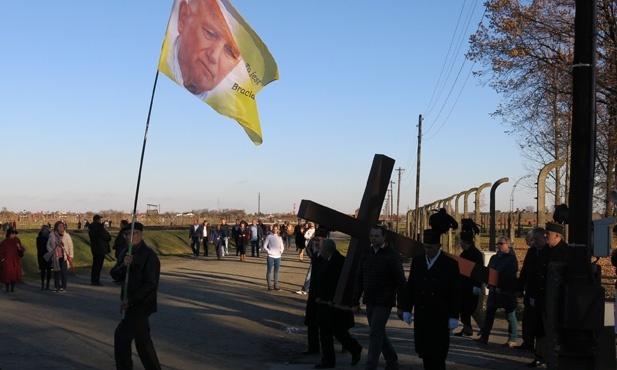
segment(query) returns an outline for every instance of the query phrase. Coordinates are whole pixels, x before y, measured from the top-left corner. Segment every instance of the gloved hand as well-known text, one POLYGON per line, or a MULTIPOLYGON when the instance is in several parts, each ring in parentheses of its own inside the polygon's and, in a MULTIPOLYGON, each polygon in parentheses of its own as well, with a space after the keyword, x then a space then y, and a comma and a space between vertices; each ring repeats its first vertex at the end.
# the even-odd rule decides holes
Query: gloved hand
POLYGON ((478 287, 474 286, 472 291, 473 293, 473 295, 479 296, 481 292, 481 291, 480 287, 478 287))
POLYGON ((413 320, 412 315, 410 312, 404 312, 403 315, 403 321, 407 323, 408 325, 412 325, 411 324, 413 320))
POLYGON ((451 331, 458 327, 459 326, 459 322, 458 319, 454 318, 450 318, 448 323, 448 327, 450 331, 451 331))
POLYGON ((530 298, 529 301, 529 302, 531 306, 531 307, 535 307, 535 300, 534 298, 530 298))

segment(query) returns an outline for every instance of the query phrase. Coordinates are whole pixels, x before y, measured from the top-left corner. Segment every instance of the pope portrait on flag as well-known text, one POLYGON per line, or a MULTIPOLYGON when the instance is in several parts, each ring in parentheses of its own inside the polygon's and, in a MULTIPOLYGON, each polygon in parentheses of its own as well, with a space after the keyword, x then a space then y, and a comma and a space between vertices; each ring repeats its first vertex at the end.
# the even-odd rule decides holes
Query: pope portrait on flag
POLYGON ((222 114, 235 119, 241 124, 253 142, 258 145, 262 143, 262 137, 255 99, 255 95, 268 83, 278 78, 278 71, 275 61, 264 44, 228 0, 176 0, 172 9, 159 63, 159 70, 171 79, 222 114))

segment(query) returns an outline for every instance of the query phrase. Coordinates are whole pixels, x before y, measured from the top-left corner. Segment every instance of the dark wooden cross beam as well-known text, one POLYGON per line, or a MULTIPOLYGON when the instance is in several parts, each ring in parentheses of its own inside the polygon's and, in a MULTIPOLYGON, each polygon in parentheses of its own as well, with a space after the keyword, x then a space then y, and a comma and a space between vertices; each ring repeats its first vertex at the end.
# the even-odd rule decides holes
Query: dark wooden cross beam
MULTIPOLYGON (((352 217, 309 200, 302 200, 298 212, 298 217, 307 220, 317 223, 321 227, 340 232, 352 236, 342 273, 338 283, 334 300, 336 304, 343 306, 350 306, 359 262, 362 254, 369 248, 369 234, 371 226, 377 224, 394 165, 394 159, 376 153, 371 169, 357 218, 352 217)), ((458 261, 461 274, 498 287, 514 291, 516 280, 499 275, 497 271, 461 258, 455 255, 445 253, 458 261)), ((424 254, 423 244, 410 238, 388 230, 387 238, 402 255, 413 257, 424 254)))

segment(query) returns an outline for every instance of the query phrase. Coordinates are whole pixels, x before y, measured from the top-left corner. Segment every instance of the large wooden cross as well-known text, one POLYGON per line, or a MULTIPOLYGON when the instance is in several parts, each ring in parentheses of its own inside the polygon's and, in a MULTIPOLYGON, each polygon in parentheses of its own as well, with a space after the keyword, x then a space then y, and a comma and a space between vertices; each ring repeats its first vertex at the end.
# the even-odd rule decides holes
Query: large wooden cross
MULTIPOLYGON (((372 226, 377 224, 385 197, 394 165, 394 159, 376 153, 369 175, 357 217, 355 218, 308 200, 302 200, 298 212, 297 217, 317 223, 321 227, 340 232, 351 236, 347 255, 337 287, 334 302, 341 306, 350 306, 360 258, 370 245, 368 235, 372 226)), ((507 290, 514 290, 516 280, 498 275, 497 271, 461 258, 455 255, 447 254, 458 261, 461 274, 507 290)), ((387 238, 394 246, 398 252, 406 256, 413 257, 424 254, 423 244, 410 238, 388 230, 387 238)))

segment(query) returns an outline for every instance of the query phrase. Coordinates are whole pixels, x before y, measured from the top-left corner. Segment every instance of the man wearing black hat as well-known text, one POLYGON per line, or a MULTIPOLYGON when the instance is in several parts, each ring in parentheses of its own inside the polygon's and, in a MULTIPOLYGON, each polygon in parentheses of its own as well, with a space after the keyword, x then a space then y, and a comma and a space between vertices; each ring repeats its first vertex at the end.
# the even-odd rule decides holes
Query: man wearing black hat
POLYGON ((160 264, 157 254, 142 240, 143 227, 141 223, 135 222, 132 238, 131 237, 131 223, 124 228, 125 236, 133 244, 131 255, 126 248, 121 253, 120 257, 110 272, 115 281, 125 281, 121 290, 121 299, 120 307, 124 312, 124 317, 117 327, 114 336, 114 353, 116 365, 116 369, 133 369, 132 354, 132 342, 134 338, 137 351, 144 369, 161 369, 160 364, 150 334, 149 316, 157 310, 157 295, 160 273, 160 264), (127 285, 127 296, 124 298, 124 284, 127 285), (125 282, 127 268, 129 276, 125 282))
POLYGON ((369 232, 370 248, 364 252, 361 258, 352 298, 352 312, 357 315, 360 310, 360 297, 366 306, 367 317, 370 329, 369 336, 369 345, 365 369, 377 369, 380 355, 383 354, 387 368, 399 369, 398 356, 386 333, 385 328, 393 306, 399 307, 398 313, 402 314, 401 305, 405 287, 405 277, 400 255, 386 240, 387 231, 383 226, 374 225, 369 232))
POLYGON ((93 222, 90 226, 89 231, 89 236, 91 247, 91 251, 93 258, 91 273, 91 285, 96 286, 102 286, 100 279, 100 275, 106 254, 110 252, 110 245, 111 237, 110 235, 101 222, 101 218, 98 214, 93 217, 93 222))
POLYGON ((548 266, 550 262, 566 262, 568 250, 568 245, 563 238, 565 233, 565 229, 564 225, 553 222, 546 222, 546 245, 539 250, 537 262, 537 281, 538 283, 535 302, 535 306, 537 323, 535 328, 536 332, 536 345, 535 352, 536 358, 526 366, 532 368, 545 366, 542 359, 546 357, 548 346, 544 324, 547 318, 546 296, 546 292, 548 281, 548 266))
POLYGON ((405 289, 405 296, 403 302, 403 313, 397 316, 408 324, 412 323, 412 310, 415 317, 414 331, 415 335, 415 350, 423 361, 424 369, 445 369, 445 362, 449 348, 450 332, 458 327, 461 296, 461 283, 458 262, 441 252, 440 234, 434 230, 424 230, 423 239, 425 254, 412 259, 409 276, 405 289))

